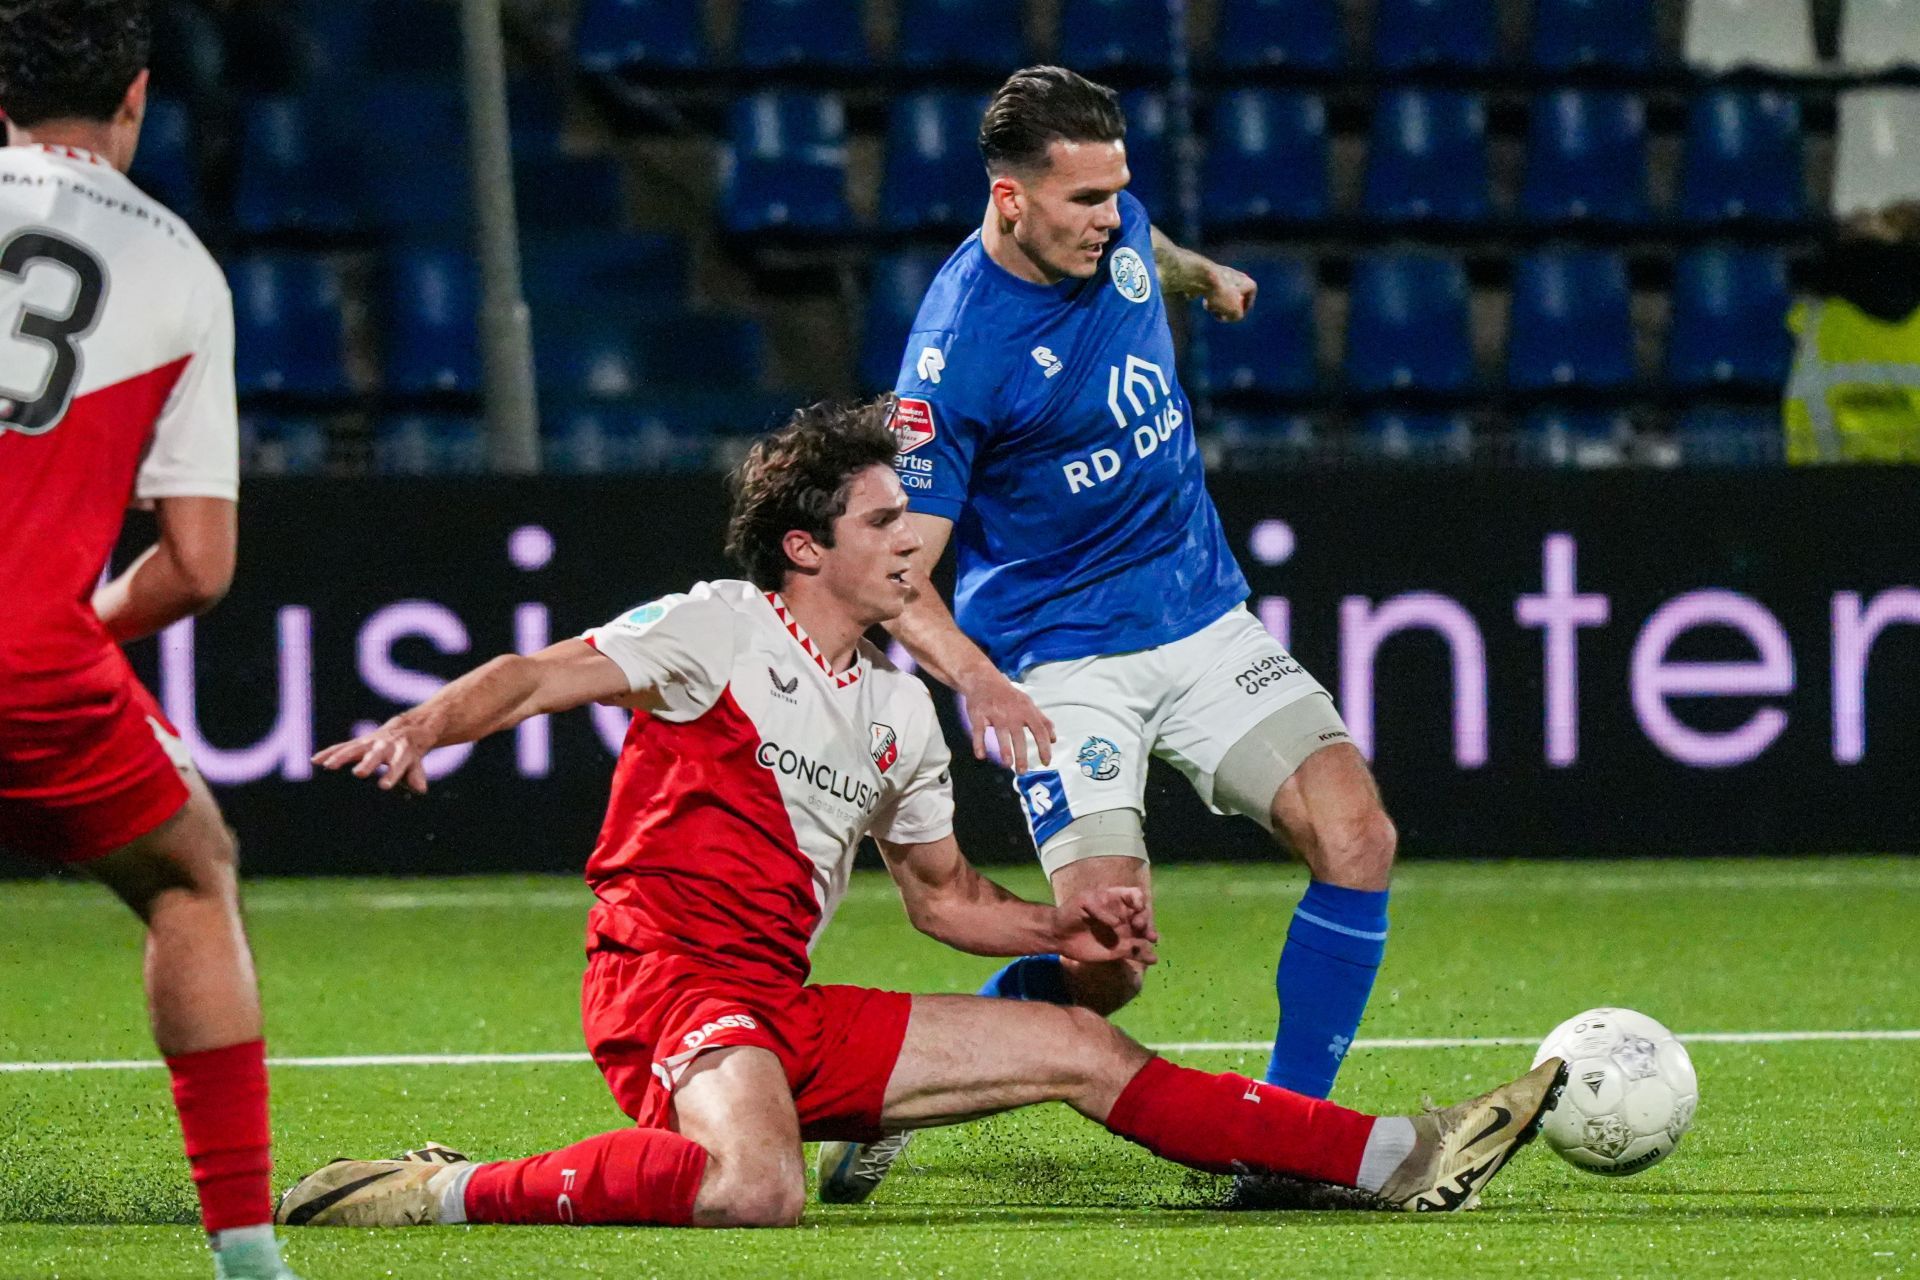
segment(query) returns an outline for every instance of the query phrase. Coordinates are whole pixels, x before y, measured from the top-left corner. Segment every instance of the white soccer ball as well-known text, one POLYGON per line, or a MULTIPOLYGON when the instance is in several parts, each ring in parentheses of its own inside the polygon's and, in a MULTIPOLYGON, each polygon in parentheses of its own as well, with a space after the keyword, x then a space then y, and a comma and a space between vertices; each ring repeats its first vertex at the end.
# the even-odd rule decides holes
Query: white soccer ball
POLYGON ((1644 1014, 1621 1008, 1595 1008, 1563 1022, 1547 1036, 1535 1056, 1534 1065, 1554 1055, 1568 1062, 1568 1081, 1558 1105, 1547 1116, 1541 1131, 1548 1145, 1575 1167, 1600 1175, 1621 1176, 1643 1172, 1669 1155, 1692 1123, 1698 1101, 1697 1077, 1686 1049, 1666 1027, 1644 1014))

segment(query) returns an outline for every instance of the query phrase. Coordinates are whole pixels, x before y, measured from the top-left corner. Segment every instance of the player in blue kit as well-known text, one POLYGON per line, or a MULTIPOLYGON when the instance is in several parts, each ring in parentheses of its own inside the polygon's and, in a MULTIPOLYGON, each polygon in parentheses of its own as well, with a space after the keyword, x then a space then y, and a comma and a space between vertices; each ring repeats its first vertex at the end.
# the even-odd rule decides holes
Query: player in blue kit
MULTIPOLYGON (((1113 92, 1061 67, 1017 71, 990 100, 979 138, 992 189, 982 226, 943 265, 921 305, 897 381, 897 466, 930 567, 951 540, 959 558, 952 612, 926 584, 890 630, 918 662, 966 699, 978 756, 989 727, 1016 770, 1016 787, 1057 901, 1105 885, 1151 886, 1142 819, 1148 753, 1174 764, 1215 811, 1255 819, 1307 864, 1312 879, 1292 919, 1275 980, 1282 1014, 1267 1081, 1325 1098, 1361 1020, 1387 938, 1387 887, 1397 839, 1368 768, 1327 693, 1244 608, 1248 591, 1208 494, 1168 322, 1166 296, 1198 297, 1218 319, 1241 320, 1255 297, 1250 278, 1171 243, 1129 193, 1124 119, 1113 92)), ((1077 1004, 1110 1014, 1141 990, 1141 965, 1080 963, 1050 955, 1020 958, 992 977, 982 994, 1077 1004)), ((865 1147, 831 1143, 820 1156, 822 1198, 863 1200, 900 1152, 905 1135, 865 1147)))

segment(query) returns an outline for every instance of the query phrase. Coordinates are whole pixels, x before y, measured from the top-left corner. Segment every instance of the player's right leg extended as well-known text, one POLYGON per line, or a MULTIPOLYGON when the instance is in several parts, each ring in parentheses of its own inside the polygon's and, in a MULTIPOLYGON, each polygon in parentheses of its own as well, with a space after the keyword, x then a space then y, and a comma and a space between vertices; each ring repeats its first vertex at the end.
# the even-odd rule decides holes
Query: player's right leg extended
POLYGON ((916 997, 901 1054, 889 1084, 881 1118, 884 1128, 956 1123, 1035 1102, 1062 1101, 1101 1125, 1165 1158, 1212 1173, 1250 1172, 1286 1175, 1369 1191, 1405 1210, 1455 1211, 1476 1194, 1535 1133, 1565 1084, 1565 1064, 1555 1058, 1509 1084, 1444 1111, 1409 1117, 1375 1117, 1237 1075, 1207 1073, 1174 1065, 1154 1055, 1090 1010, 958 997, 916 997))

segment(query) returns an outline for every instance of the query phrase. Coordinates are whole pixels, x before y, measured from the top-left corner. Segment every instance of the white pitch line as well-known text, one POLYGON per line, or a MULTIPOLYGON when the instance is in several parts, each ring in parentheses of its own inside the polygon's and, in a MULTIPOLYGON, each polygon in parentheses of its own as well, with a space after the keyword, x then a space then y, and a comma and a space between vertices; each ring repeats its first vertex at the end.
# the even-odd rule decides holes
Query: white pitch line
MULTIPOLYGON (((419 1054, 282 1057, 268 1059, 273 1067, 354 1068, 417 1066, 537 1065, 587 1063, 591 1057, 581 1052, 419 1054)), ((1690 1044, 1774 1044, 1811 1042, 1920 1041, 1920 1029, 1822 1030, 1683 1033, 1678 1038, 1690 1044)), ((1537 1045, 1537 1038, 1528 1036, 1498 1036, 1494 1037, 1362 1038, 1353 1043, 1356 1050, 1454 1049, 1537 1045)), ((153 1058, 54 1062, 0 1062, 0 1074, 159 1069, 165 1064, 153 1058)), ((1158 1052, 1250 1052, 1271 1050, 1271 1041, 1191 1041, 1161 1043, 1148 1046, 1158 1052)))

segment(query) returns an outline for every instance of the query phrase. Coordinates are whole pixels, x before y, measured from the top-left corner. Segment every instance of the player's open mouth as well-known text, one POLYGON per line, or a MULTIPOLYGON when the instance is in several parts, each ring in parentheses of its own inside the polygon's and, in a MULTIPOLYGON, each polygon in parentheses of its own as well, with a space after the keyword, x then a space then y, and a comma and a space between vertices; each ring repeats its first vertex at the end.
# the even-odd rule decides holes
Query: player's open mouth
POLYGON ((888 574, 888 579, 903 587, 907 585, 906 578, 908 570, 904 568, 888 574))

